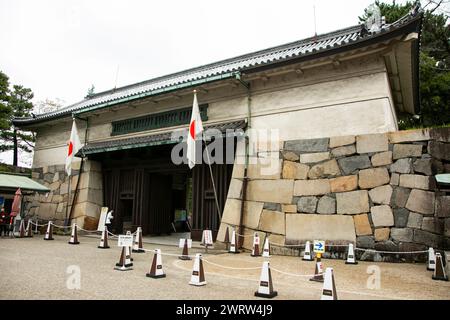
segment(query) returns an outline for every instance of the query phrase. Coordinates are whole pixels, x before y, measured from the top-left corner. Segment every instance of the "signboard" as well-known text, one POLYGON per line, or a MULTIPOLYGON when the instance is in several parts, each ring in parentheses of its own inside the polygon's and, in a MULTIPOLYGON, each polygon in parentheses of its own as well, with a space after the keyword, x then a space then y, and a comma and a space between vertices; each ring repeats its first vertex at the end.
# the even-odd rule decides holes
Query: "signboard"
POLYGON ((180 239, 179 242, 179 248, 183 248, 184 246, 185 240, 189 241, 188 242, 188 248, 192 248, 192 239, 180 239))
POLYGON ((314 251, 315 253, 319 253, 321 254, 325 253, 325 241, 314 240, 314 251))
POLYGON ((119 247, 131 247, 133 244, 133 236, 131 235, 119 235, 118 244, 119 247))
POLYGON ((106 218, 108 211, 108 207, 102 207, 100 216, 98 226, 97 231, 103 231, 105 227, 106 218))
POLYGON ((206 246, 211 246, 213 245, 213 241, 212 232, 211 230, 204 230, 202 236, 201 244, 202 244, 206 246))

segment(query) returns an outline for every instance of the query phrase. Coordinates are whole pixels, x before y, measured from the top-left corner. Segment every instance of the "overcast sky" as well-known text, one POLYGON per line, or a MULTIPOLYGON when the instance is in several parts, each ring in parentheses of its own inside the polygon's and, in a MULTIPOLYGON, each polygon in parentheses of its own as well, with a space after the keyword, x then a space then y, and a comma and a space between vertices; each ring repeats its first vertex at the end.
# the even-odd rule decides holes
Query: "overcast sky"
MULTIPOLYGON (((0 0, 0 69, 9 76, 11 84, 21 84, 32 89, 35 94, 35 101, 56 98, 64 100, 66 105, 82 100, 90 86, 94 85, 97 92, 113 88, 117 83, 117 87, 142 81, 174 72, 312 36, 314 32, 314 4, 316 8, 317 30, 319 34, 358 24, 358 17, 373 0, 279 0, 275 1, 257 0, 229 0, 225 1, 211 0, 116 1, 112 0, 38 0, 0 0)), ((11 158, 3 154, 0 159, 11 158)))

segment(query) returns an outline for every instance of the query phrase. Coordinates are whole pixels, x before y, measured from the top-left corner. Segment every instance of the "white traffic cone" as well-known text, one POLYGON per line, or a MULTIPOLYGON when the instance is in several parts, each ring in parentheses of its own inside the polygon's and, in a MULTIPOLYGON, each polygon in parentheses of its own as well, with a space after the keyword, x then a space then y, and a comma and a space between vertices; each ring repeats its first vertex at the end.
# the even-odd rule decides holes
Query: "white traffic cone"
POLYGON ((323 265, 321 261, 321 254, 318 253, 316 259, 315 273, 313 277, 309 279, 311 280, 309 281, 324 282, 323 271, 323 265))
POLYGON ((20 223, 19 230, 19 236, 17 237, 21 238, 25 238, 25 226, 24 219, 22 219, 20 223))
POLYGON ((436 262, 436 257, 434 249, 430 247, 428 250, 428 261, 427 270, 429 271, 433 271, 435 270, 436 262))
POLYGON ((162 263, 161 250, 159 249, 155 249, 155 251, 152 263, 150 270, 150 272, 146 274, 147 277, 154 278, 163 278, 167 277, 163 270, 162 263))
POLYGON ((254 235, 253 240, 253 244, 251 256, 254 257, 259 257, 261 256, 260 249, 260 239, 258 233, 255 232, 254 235))
POLYGON ((196 256, 194 262, 193 269, 190 282, 189 283, 190 285, 199 286, 203 286, 207 284, 205 280, 205 276, 203 267, 202 256, 201 254, 196 254, 196 256))
POLYGON ((108 244, 108 232, 106 227, 105 227, 102 232, 100 243, 100 246, 99 244, 98 248, 103 249, 108 249, 110 248, 108 244))
POLYGON ((433 280, 449 281, 448 277, 446 274, 446 272, 441 254, 438 251, 436 254, 436 264, 433 276, 432 277, 433 280))
POLYGON ((189 257, 188 249, 189 247, 189 239, 180 239, 180 241, 183 241, 183 246, 182 255, 180 256, 179 257, 180 260, 191 260, 191 257, 189 257))
POLYGON ((142 234, 142 228, 140 227, 137 228, 137 233, 135 237, 134 243, 132 251, 134 253, 145 253, 145 250, 143 249, 142 234))
POLYGON ((334 277, 333 268, 327 268, 325 272, 325 278, 322 293, 321 300, 337 300, 337 295, 334 277))
POLYGON ((269 239, 266 235, 263 251, 263 252, 262 256, 266 258, 270 258, 270 244, 269 239))
POLYGON ((29 238, 33 237, 32 222, 32 221, 33 220, 29 219, 27 224, 26 233, 25 237, 29 238))
POLYGON ((232 236, 229 251, 227 252, 235 254, 240 253, 237 248, 237 242, 238 244, 236 233, 235 229, 234 231, 233 229, 232 236))
POLYGON ((351 264, 355 265, 359 263, 358 262, 357 263, 354 251, 354 247, 352 243, 349 243, 348 248, 347 259, 345 263, 346 264, 351 264))
POLYGON ((77 235, 77 225, 74 223, 72 226, 72 230, 70 239, 68 243, 74 245, 80 244, 79 243, 77 235))
POLYGON ((127 251, 129 251, 126 249, 130 247, 122 247, 122 249, 120 259, 118 263, 116 263, 115 270, 124 271, 132 270, 133 263, 131 262, 130 257, 127 251))
POLYGON ((258 290, 254 295, 258 297, 267 298, 273 298, 278 295, 277 291, 273 291, 273 284, 271 275, 270 266, 268 261, 264 261, 260 277, 260 282, 258 290))
POLYGON ((54 240, 53 235, 53 226, 51 221, 48 222, 47 230, 44 237, 44 240, 54 240))
POLYGON ((307 241, 305 247, 305 249, 303 259, 305 261, 314 261, 313 254, 312 256, 311 249, 311 245, 310 241, 307 241))
MULTIPOLYGON (((127 247, 127 253, 129 256, 131 261, 133 261, 134 260, 131 255, 132 250, 132 246, 128 246, 130 247, 127 247)), ((132 243, 134 243, 134 237, 131 232, 132 231, 127 231, 126 234, 128 236, 132 236, 133 238, 131 239, 133 239, 132 243)))

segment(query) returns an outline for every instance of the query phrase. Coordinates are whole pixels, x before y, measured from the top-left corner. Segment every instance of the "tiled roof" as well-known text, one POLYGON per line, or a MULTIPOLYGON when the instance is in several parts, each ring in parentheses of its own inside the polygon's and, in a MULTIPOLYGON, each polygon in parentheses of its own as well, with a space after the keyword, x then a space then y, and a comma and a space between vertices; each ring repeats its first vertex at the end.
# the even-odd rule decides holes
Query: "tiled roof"
MULTIPOLYGON (((90 143, 83 147, 77 154, 77 156, 87 155, 91 154, 121 150, 152 146, 166 144, 176 143, 178 141, 172 141, 172 131, 163 133, 122 139, 110 140, 94 143, 90 143)), ((227 130, 233 130, 233 135, 235 134, 234 130, 245 128, 246 124, 245 120, 239 120, 235 121, 204 126, 205 131, 211 129, 216 129, 223 133, 227 134, 227 130)), ((183 130, 180 130, 180 136, 187 136, 187 129, 183 130)))
POLYGON ((417 19, 417 15, 408 15, 393 23, 385 26, 379 31, 370 33, 364 32, 362 24, 329 33, 251 53, 176 73, 97 94, 92 97, 53 112, 37 115, 33 118, 19 118, 14 120, 15 125, 20 126, 53 119, 88 110, 97 106, 118 104, 125 100, 155 95, 185 87, 194 86, 202 82, 210 82, 233 77, 247 71, 266 65, 274 64, 305 56, 313 56, 319 53, 345 47, 357 43, 363 43, 380 35, 388 33, 408 24, 412 21, 417 19))

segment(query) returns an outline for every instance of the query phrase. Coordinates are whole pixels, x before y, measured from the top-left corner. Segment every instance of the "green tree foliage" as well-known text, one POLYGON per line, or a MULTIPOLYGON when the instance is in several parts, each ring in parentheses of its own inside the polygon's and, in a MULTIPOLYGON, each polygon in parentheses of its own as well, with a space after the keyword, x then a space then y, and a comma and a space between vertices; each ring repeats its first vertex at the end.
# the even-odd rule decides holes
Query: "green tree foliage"
POLYGON ((3 130, 9 128, 9 121, 11 114, 11 109, 9 105, 8 106, 9 88, 9 78, 4 73, 0 71, 0 130, 3 130))
MULTIPOLYGON (((401 129, 422 126, 440 126, 450 124, 450 32, 449 17, 446 12, 440 12, 439 7, 446 2, 442 1, 428 1, 422 1, 422 5, 425 10, 424 15, 421 38, 420 71, 420 79, 421 113, 419 119, 409 116, 402 119, 399 124, 401 129)), ((417 2, 409 1, 403 4, 398 4, 395 0, 390 3, 383 2, 376 0, 375 5, 380 9, 381 15, 386 17, 386 22, 390 23, 394 22, 409 13, 417 2)), ((360 21, 365 21, 371 13, 366 8, 364 14, 359 17, 360 21)))
MULTIPOLYGON (((33 109, 33 105, 31 101, 34 95, 31 89, 18 85, 13 85, 12 90, 9 88, 6 75, 2 74, 0 76, 4 80, 0 80, 2 84, 0 90, 0 100, 3 95, 3 105, 6 111, 4 119, 0 114, 0 118, 5 125, 1 127, 0 134, 0 138, 1 142, 0 147, 0 152, 13 150, 13 165, 18 166, 18 151, 22 150, 26 152, 31 152, 34 147, 35 138, 33 134, 22 131, 14 127, 12 120, 15 118, 31 116, 31 112, 33 109)), ((2 106, 0 106, 1 111, 2 106)))

